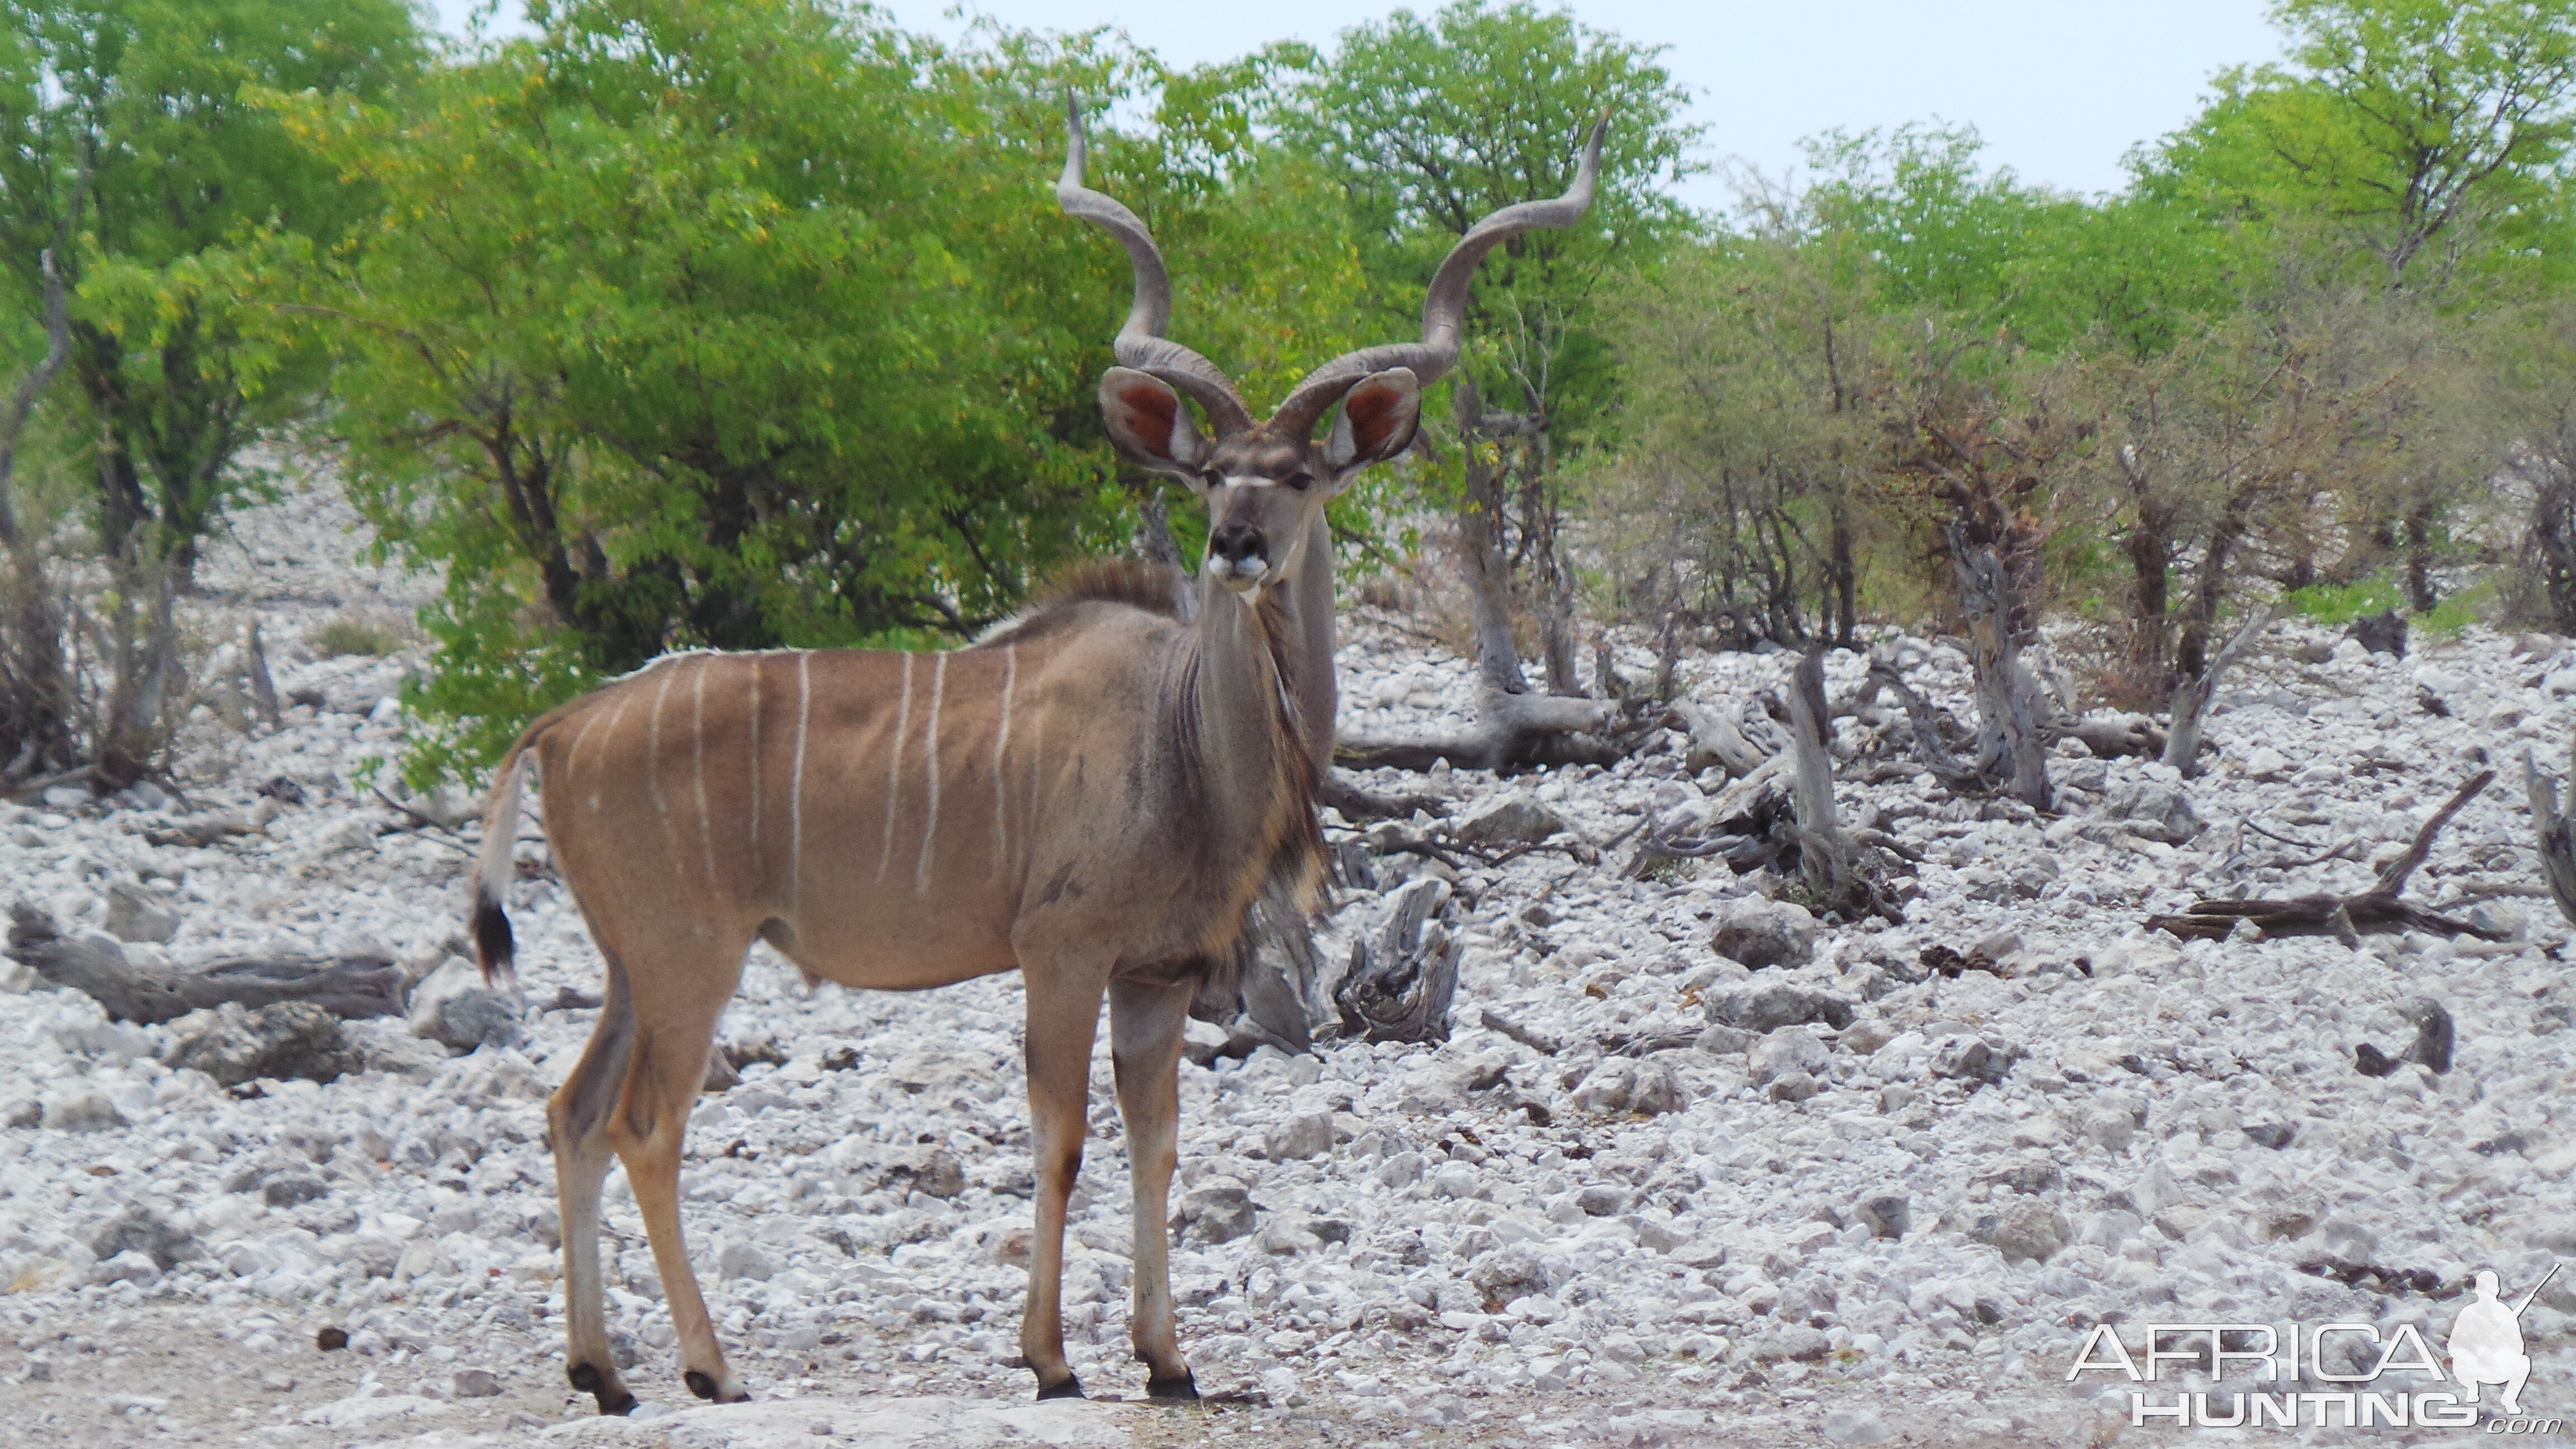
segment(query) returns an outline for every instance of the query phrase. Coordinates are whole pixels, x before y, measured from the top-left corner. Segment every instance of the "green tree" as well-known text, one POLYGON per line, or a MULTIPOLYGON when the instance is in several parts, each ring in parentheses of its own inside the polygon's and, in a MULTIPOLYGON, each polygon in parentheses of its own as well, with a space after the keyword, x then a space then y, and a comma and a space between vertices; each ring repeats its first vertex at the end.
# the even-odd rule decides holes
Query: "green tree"
POLYGON ((31 322, 43 306, 37 254, 65 239, 57 260, 73 290, 71 372, 90 413, 98 477, 98 527, 111 558, 171 559, 183 574, 238 478, 231 467, 242 446, 307 399, 315 376, 309 366, 284 378, 272 338, 226 284, 230 253, 263 227, 330 242, 367 210, 369 201, 288 140, 275 116, 245 101, 246 87, 376 99, 403 82, 423 56, 410 11, 400 0, 9 0, 6 68, 0 78, 0 259, 31 322))
MULTIPOLYGON (((955 641, 1009 610, 1049 561, 1115 541, 1124 506, 1092 393, 1127 292, 1125 257, 1057 214, 1046 185, 1062 158, 1061 88, 1114 96, 1153 74, 1146 57, 1009 36, 955 55, 818 0, 573 0, 530 9, 538 33, 437 75, 399 108, 279 100, 301 139, 384 197, 382 216, 307 277, 297 305, 343 348, 338 394, 352 492, 390 549, 446 567, 445 595, 427 618, 439 657, 417 696, 434 721, 406 768, 419 780, 488 762, 533 712, 668 648, 955 641)), ((1280 375, 1304 352, 1303 318, 1348 310, 1357 279, 1348 243, 1315 235, 1316 182, 1270 172, 1133 184, 1166 168, 1157 147, 1110 142, 1097 173, 1160 225, 1179 262, 1180 324, 1204 346, 1280 375)))
MULTIPOLYGON (((103 698, 74 706, 90 718, 81 749, 94 782, 119 788, 150 770, 178 701, 174 596, 188 582, 201 541, 249 478, 238 460, 245 446, 309 406, 320 382, 320 355, 288 345, 266 311, 244 299, 243 276, 279 247, 340 236, 370 201, 289 142, 276 117, 247 101, 252 89, 377 98, 403 83, 424 54, 408 6, 395 0, 6 0, 6 40, 0 40, 0 264, 28 336, 49 306, 44 254, 69 289, 65 333, 74 407, 48 410, 65 434, 52 449, 92 474, 91 511, 114 586, 98 602, 109 680, 103 698)), ((19 638, 12 648, 46 653, 52 641, 19 638)), ((36 733, 59 742, 73 733, 49 726, 36 733)), ((30 575, 18 587, 50 588, 30 575)))
POLYGON ((2281 0, 2270 13, 2292 36, 2291 64, 2225 71, 2209 108, 2141 161, 2141 184, 2150 194, 2275 228, 2347 238, 2377 262, 2384 285, 2402 285, 2431 265, 2435 280, 2471 256, 2492 259, 2532 240, 2542 217, 2536 214, 2576 133, 2576 5, 2566 0, 2281 0))

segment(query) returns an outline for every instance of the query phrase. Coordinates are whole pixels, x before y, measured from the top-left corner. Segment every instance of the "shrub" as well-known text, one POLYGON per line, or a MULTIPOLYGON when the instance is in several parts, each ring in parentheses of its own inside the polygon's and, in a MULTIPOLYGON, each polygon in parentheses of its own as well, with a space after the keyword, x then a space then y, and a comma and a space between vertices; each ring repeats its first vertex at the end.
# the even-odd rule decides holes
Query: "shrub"
POLYGON ((308 642, 315 655, 324 658, 351 656, 383 657, 401 648, 401 642, 394 631, 377 623, 350 616, 341 616, 325 622, 310 635, 308 642))
POLYGON ((2298 614, 2318 624, 2331 627, 2348 624, 2360 618, 2398 609, 2404 601, 2394 578, 2382 572, 2345 585, 2318 584, 2290 592, 2286 601, 2298 614))

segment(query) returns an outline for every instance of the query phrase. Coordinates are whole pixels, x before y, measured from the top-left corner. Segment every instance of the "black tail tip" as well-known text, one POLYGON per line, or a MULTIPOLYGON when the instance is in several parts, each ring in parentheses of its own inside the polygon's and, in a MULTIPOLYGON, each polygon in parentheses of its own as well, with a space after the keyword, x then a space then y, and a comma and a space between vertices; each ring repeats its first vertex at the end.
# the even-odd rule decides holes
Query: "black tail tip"
POLYGON ((515 943, 512 929, 499 902, 478 891, 472 915, 472 923, 482 977, 487 985, 513 965, 515 957, 515 943))

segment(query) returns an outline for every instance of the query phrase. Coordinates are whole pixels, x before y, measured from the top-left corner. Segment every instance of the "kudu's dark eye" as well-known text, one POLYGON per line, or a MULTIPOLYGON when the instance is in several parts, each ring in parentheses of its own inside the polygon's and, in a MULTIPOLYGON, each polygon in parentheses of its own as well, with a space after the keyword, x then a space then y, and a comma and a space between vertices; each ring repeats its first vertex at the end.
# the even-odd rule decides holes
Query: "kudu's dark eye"
POLYGON ((1301 471, 1293 474, 1282 480, 1287 486, 1298 491, 1305 491, 1311 487, 1315 480, 1310 474, 1301 471))

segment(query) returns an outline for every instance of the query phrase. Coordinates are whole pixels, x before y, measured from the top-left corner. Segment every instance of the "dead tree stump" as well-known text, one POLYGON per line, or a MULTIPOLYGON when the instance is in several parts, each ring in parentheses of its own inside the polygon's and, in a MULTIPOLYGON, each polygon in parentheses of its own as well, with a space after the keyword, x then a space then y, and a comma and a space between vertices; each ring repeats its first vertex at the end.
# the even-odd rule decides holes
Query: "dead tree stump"
POLYGON ((2162 763, 2175 767, 2185 779, 2197 777, 2203 722, 2216 693, 2222 675, 2248 645, 2269 627, 2276 614, 2276 606, 2266 606, 2223 645, 2196 677, 2186 681, 2175 691, 2171 706, 2171 725, 2161 757, 2162 763))
POLYGON ((1376 929, 1354 943, 1350 970, 1333 994, 1341 1013, 1343 1036, 1375 1042, 1447 1042, 1462 947, 1440 917, 1452 896, 1451 887, 1437 876, 1424 876, 1404 885, 1389 896, 1387 916, 1376 929))

